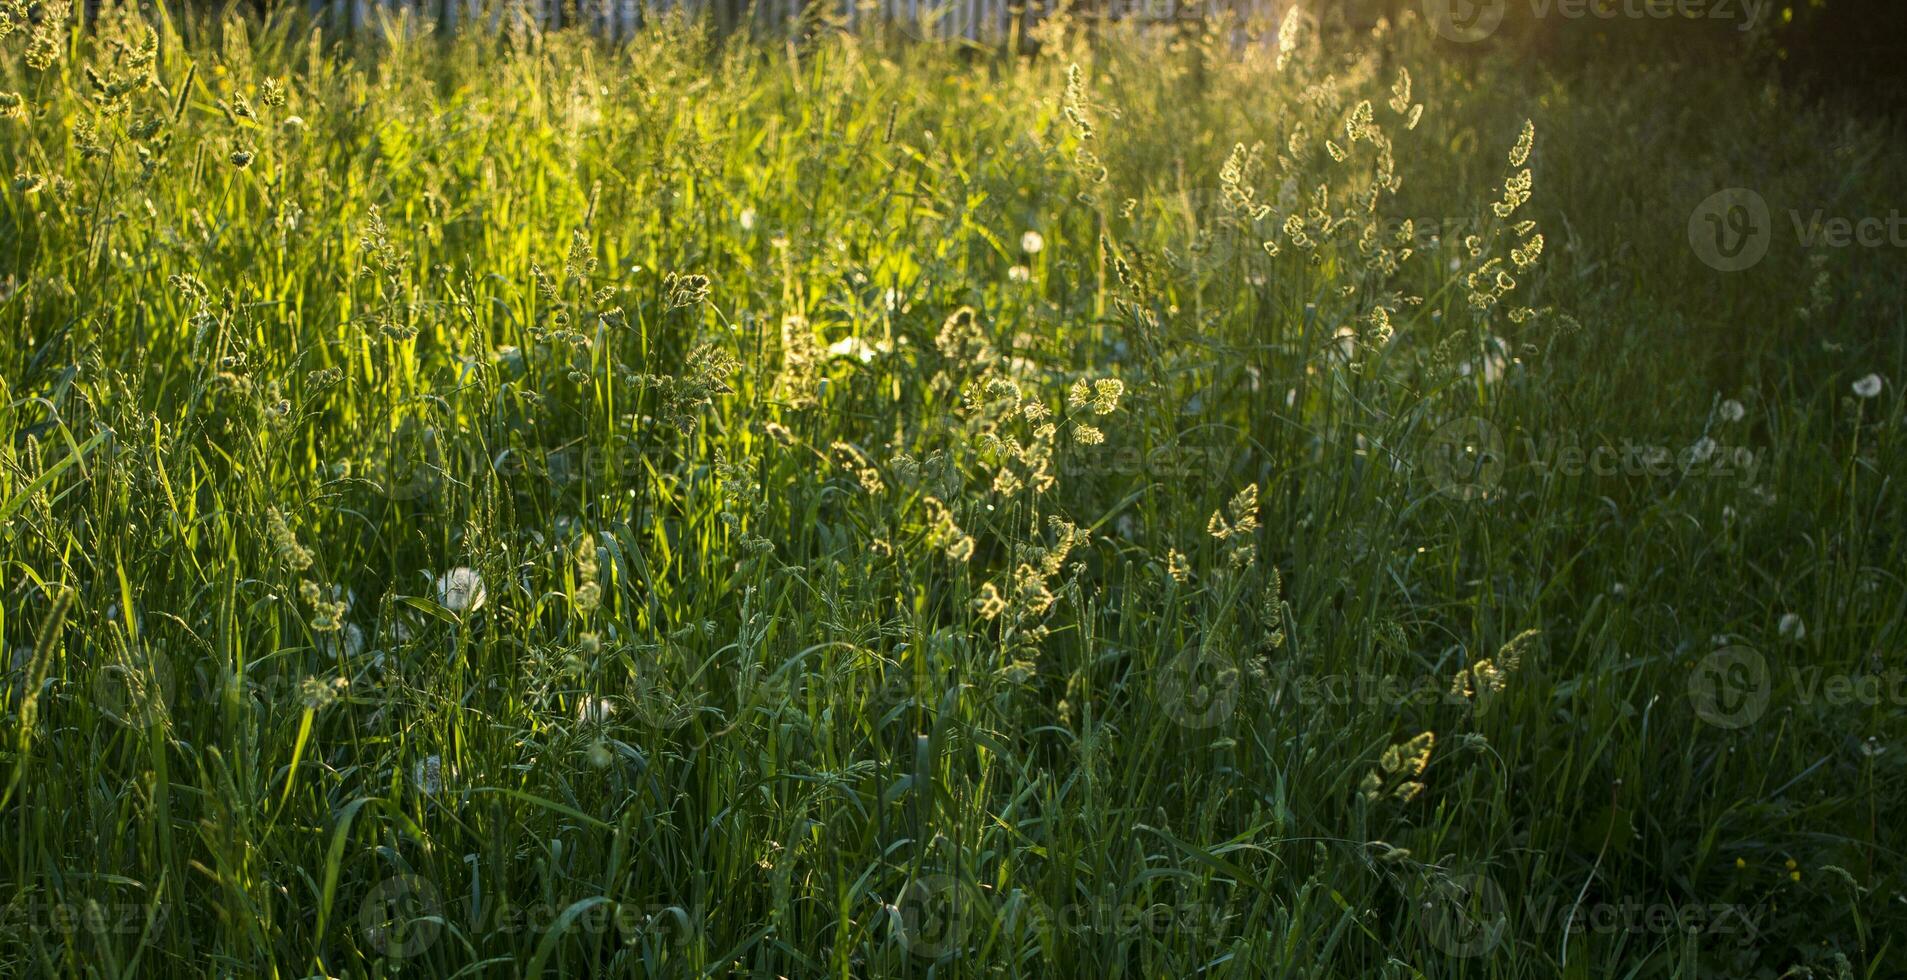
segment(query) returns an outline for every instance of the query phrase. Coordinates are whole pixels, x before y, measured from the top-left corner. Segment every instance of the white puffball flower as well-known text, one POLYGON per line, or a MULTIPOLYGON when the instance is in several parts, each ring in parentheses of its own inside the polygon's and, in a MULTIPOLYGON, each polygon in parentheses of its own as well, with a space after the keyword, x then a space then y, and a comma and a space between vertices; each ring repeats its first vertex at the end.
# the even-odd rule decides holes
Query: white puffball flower
POLYGON ((335 657, 341 655, 348 658, 353 658, 361 654, 365 648, 365 637, 363 629, 355 623, 347 623, 334 634, 326 634, 320 637, 319 642, 320 647, 326 655, 335 657))
POLYGON ((453 612, 463 612, 474 611, 482 607, 487 598, 487 590, 482 578, 473 568, 459 566, 448 571, 436 579, 436 599, 439 604, 453 612))
POLYGON ((1335 331, 1333 340, 1336 348, 1335 352, 1339 360, 1349 363, 1354 357, 1356 352, 1357 332, 1353 327, 1346 325, 1340 327, 1335 331))
POLYGON ((1876 397, 1881 393, 1883 386, 1883 380, 1878 374, 1870 373, 1870 374, 1852 383, 1851 388, 1854 394, 1863 399, 1870 399, 1876 397))
POLYGON ((1741 402, 1733 399, 1722 401, 1719 407, 1719 417, 1726 422, 1739 422, 1745 417, 1746 411, 1741 402))
POLYGON ((1804 622, 1798 614, 1790 612, 1782 615, 1779 621, 1778 630, 1781 637, 1797 641, 1804 639, 1807 631, 1804 622))
POLYGON ((1028 255, 1036 255, 1044 249, 1044 238, 1038 231, 1028 230, 1021 235, 1020 244, 1022 251, 1028 255))
POLYGON ((1015 283, 1025 283, 1030 281, 1031 275, 1031 271, 1026 265, 1014 265, 1009 269, 1008 278, 1015 283))
POLYGON ((615 706, 605 698, 586 696, 579 702, 577 714, 578 721, 583 724, 597 726, 606 724, 615 712, 615 706))
POLYGON ((830 345, 828 351, 831 357, 854 359, 864 364, 872 361, 879 352, 877 348, 858 337, 849 337, 830 345))
POLYGON ((738 220, 741 228, 745 231, 751 231, 755 228, 756 222, 756 211, 752 208, 745 208, 739 213, 738 220))
POLYGON ((412 783, 425 795, 433 796, 442 792, 444 787, 444 771, 441 756, 434 754, 419 760, 412 768, 412 783))

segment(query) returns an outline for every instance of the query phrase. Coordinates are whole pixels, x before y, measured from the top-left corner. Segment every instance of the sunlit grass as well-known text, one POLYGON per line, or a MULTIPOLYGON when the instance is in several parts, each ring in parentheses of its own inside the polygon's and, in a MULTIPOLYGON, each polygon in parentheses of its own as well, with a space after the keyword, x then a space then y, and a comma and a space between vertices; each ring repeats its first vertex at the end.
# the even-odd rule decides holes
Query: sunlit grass
POLYGON ((616 48, 571 35, 387 36, 344 51, 295 20, 154 25, 114 17, 90 38, 28 26, 2 40, 0 142, 15 173, 0 219, 0 536, 5 641, 0 958, 24 975, 97 973, 898 976, 1887 976, 1899 960, 1901 737, 1902 544, 1899 250, 1802 250, 1786 231, 1754 270, 1720 274, 1689 247, 1690 210, 1720 187, 1752 186, 1778 209, 1873 215, 1907 200, 1907 181, 1883 131, 1811 110, 1747 72, 1639 67, 1567 78, 1426 44, 1414 19, 1371 37, 1044 28, 1037 57, 845 35, 722 43, 677 23, 616 48), (1692 695, 1724 649, 1759 657, 1773 679, 1752 717, 1692 695))

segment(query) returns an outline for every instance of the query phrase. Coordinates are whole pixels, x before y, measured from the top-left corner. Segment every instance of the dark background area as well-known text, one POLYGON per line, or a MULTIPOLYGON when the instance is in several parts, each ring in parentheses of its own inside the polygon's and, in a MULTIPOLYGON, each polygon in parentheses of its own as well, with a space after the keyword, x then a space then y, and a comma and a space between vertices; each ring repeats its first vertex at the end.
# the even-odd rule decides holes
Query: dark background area
MULTIPOLYGON (((1626 12, 1653 3, 1672 9, 1678 4, 1696 4, 1705 12, 1719 10, 1724 16, 1692 18, 1649 16, 1564 16, 1562 4, 1585 0, 1299 0, 1321 15, 1326 24, 1365 30, 1383 16, 1395 21, 1408 10, 1421 15, 1427 2, 1462 4, 1503 3, 1506 11, 1501 26, 1482 44, 1448 44, 1454 57, 1510 47, 1562 70, 1583 63, 1638 59, 1703 63, 1749 58, 1766 64, 1768 71, 1821 97, 1865 113, 1884 113, 1896 119, 1907 118, 1907 0, 1759 0, 1755 19, 1744 31, 1748 0, 1592 0, 1626 12)), ((733 25, 745 21, 749 0, 717 0, 717 20, 733 25)), ((261 13, 278 4, 302 4, 306 0, 226 0, 227 5, 249 7, 261 13)), ((1089 12, 1106 0, 1073 0, 1076 11, 1089 12)))
MULTIPOLYGON (((1690 0, 1726 16, 1701 18, 1561 16, 1558 0, 1508 0, 1503 24, 1486 44, 1523 46, 1531 55, 1561 68, 1590 60, 1635 59, 1712 63, 1718 59, 1755 59, 1765 63, 1769 71, 1820 96, 1866 112, 1885 112, 1899 119, 1907 108, 1907 3, 1902 0, 1763 0, 1751 27, 1743 31, 1747 0, 1690 0)), ((1381 8, 1393 18, 1407 8, 1422 12, 1424 0, 1349 0, 1345 7, 1381 8)), ((1622 10, 1640 7, 1652 0, 1602 0, 1622 10)), ((1671 8, 1678 0, 1653 0, 1671 8)), ((1451 48, 1482 47, 1452 43, 1451 48)))

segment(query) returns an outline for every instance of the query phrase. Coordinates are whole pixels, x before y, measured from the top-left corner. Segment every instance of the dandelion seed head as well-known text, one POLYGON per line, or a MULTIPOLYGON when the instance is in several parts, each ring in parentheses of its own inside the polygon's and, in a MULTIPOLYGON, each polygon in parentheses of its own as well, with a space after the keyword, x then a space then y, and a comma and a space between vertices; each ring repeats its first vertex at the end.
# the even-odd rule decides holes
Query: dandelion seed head
POLYGON ((585 695, 578 703, 577 714, 578 723, 588 726, 599 726, 607 724, 615 713, 615 706, 605 698, 585 695))
POLYGON ((434 796, 440 794, 444 788, 444 767, 441 755, 433 754, 416 761, 412 768, 412 784, 425 796, 434 796))
POLYGON ((474 612, 483 606, 487 598, 487 589, 479 573, 472 568, 460 566, 444 573, 437 578, 435 585, 437 603, 452 612, 474 612))

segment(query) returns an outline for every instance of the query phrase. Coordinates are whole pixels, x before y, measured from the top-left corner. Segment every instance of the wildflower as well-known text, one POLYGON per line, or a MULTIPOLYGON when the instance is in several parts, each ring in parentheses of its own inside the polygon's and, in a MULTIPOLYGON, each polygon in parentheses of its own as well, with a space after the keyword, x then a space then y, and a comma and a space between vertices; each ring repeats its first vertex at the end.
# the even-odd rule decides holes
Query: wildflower
POLYGON ((662 285, 666 308, 670 310, 694 307, 706 301, 711 293, 711 282, 708 276, 701 274, 679 274, 671 271, 665 275, 662 285))
POLYGON ((487 598, 486 586, 478 572, 468 567, 459 567, 451 569, 436 579, 436 599, 439 604, 453 612, 473 612, 482 607, 487 598))
POLYGON ((1234 536, 1249 534, 1257 529, 1258 486, 1254 483, 1246 485, 1229 501, 1227 508, 1230 512, 1232 520, 1227 522, 1223 512, 1215 510, 1208 521, 1207 532, 1216 539, 1223 540, 1234 536))
POLYGON ((976 612, 984 619, 991 620, 996 618, 1006 610, 1006 602, 996 587, 990 582, 983 585, 980 596, 974 602, 976 612))
POLYGON ((1292 4, 1281 21, 1277 34, 1277 52, 1275 62, 1275 69, 1282 73, 1301 47, 1307 47, 1312 37, 1313 24, 1301 4, 1292 4))
POLYGON ((591 745, 587 753, 587 760, 593 768, 607 768, 613 760, 612 752, 605 743, 598 741, 591 745))
POLYGON ((1123 381, 1108 378, 1095 381, 1093 389, 1092 411, 1097 415, 1108 415, 1117 409, 1119 400, 1124 391, 1123 381))
POLYGON ((1009 269, 1008 277, 1011 282, 1023 284, 1029 282, 1031 277, 1030 269, 1024 265, 1014 265, 1009 269))
POLYGON ((1021 605, 1026 614, 1036 616, 1045 612, 1056 599, 1048 588, 1041 571, 1023 563, 1016 570, 1015 574, 1017 594, 1021 605))
POLYGON ((348 680, 342 677, 335 678, 329 681, 314 677, 309 677, 302 680, 300 686, 300 697, 305 709, 316 712, 334 704, 349 685, 348 680))
POLYGON ((1426 731, 1406 742, 1391 745, 1381 756, 1378 768, 1371 770, 1360 784, 1360 791, 1364 798, 1373 802, 1388 796, 1403 802, 1411 802, 1425 787, 1417 779, 1426 770, 1435 742, 1435 733, 1426 731))
POLYGON ((292 571, 303 571, 313 563, 312 553, 300 544, 285 517, 278 509, 272 508, 267 515, 267 529, 277 556, 292 571))
POLYGON ((1511 255, 1512 260, 1518 269, 1525 269, 1535 264, 1540 258, 1544 245, 1544 237, 1540 234, 1535 234, 1526 240, 1521 247, 1512 250, 1511 255))
POLYGON ((1524 650, 1542 635, 1539 630, 1531 629, 1520 633, 1502 646, 1494 658, 1480 659, 1458 673, 1451 686, 1451 695, 1465 699, 1487 698, 1500 692, 1506 688, 1510 677, 1518 671, 1524 650))
POLYGON ((1745 417, 1745 409, 1741 402, 1730 399, 1721 403, 1718 410, 1720 418, 1726 422, 1739 422, 1745 417))
POLYGON ((1855 395, 1863 399, 1869 399, 1879 396, 1883 386, 1883 380, 1878 374, 1870 373, 1870 374, 1852 383, 1851 388, 1855 395))
POLYGON ((1533 121, 1526 119, 1518 138, 1509 155, 1509 165, 1514 168, 1519 168, 1524 166, 1532 150, 1535 136, 1533 121))
POLYGON ((1798 614, 1790 612, 1781 616, 1778 625, 1778 633, 1782 638, 1797 641, 1804 639, 1807 631, 1804 622, 1798 614))
POLYGON ((1075 381, 1068 391, 1067 403, 1069 408, 1076 410, 1084 408, 1092 399, 1092 391, 1086 380, 1082 378, 1075 381))
POLYGON ((752 208, 745 208, 738 214, 738 222, 743 231, 753 231, 756 225, 756 211, 752 208))
MULTIPOLYGON (((599 606, 603 590, 598 579, 600 568, 596 545, 590 537, 585 536, 578 541, 574 553, 578 585, 575 590, 574 603, 578 612, 586 616, 599 606)), ((594 633, 584 633, 585 641, 594 637, 594 633)))
POLYGON ((1021 250, 1028 255, 1036 255, 1044 249, 1044 238, 1038 231, 1028 230, 1021 235, 1020 244, 1021 250))
POLYGON ((1185 556, 1176 549, 1169 549, 1167 555, 1167 573, 1176 583, 1185 584, 1191 578, 1191 569, 1185 556))

